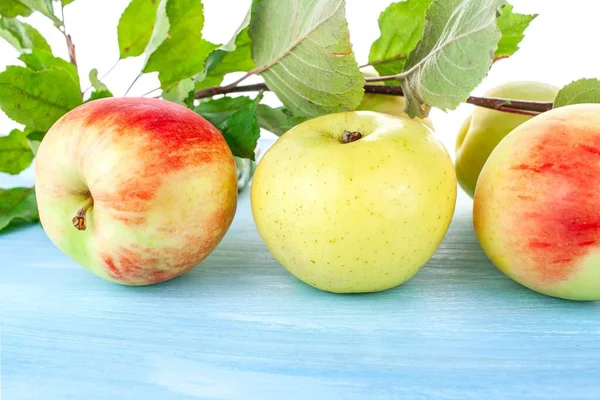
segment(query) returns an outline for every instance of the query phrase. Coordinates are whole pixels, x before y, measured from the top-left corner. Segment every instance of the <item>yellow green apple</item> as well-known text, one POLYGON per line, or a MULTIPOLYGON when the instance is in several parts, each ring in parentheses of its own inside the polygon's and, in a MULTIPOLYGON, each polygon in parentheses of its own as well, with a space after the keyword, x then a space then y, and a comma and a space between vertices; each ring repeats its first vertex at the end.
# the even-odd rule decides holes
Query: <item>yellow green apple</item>
MULTIPOLYGON (((474 193, 477 180, 482 168, 492 151, 505 136, 518 126, 531 118, 531 116, 507 113, 476 106, 473 113, 465 120, 458 133, 456 144, 456 171, 459 184, 468 195, 472 197, 474 193)), ((484 93, 484 97, 493 97, 519 100, 542 101, 552 101, 556 95, 558 88, 549 84, 533 81, 512 81, 500 85, 484 93)))
POLYGON ((302 281, 325 291, 341 293, 374 292, 392 288, 408 280, 429 260, 444 237, 454 212, 457 187, 453 164, 446 150, 426 126, 411 119, 367 111, 358 111, 324 115, 299 124, 280 137, 259 162, 251 185, 251 206, 256 226, 265 244, 282 266, 302 281))
MULTIPOLYGON (((369 93, 365 93, 360 104, 357 108, 357 110, 362 110, 379 112, 388 114, 394 116, 409 118, 408 114, 404 113, 405 103, 405 98, 402 96, 398 96, 369 93)), ((365 77, 378 77, 379 75, 377 71, 371 66, 360 69, 365 77)), ((430 118, 428 117, 422 119, 418 118, 414 119, 424 124, 433 130, 434 126, 430 118)), ((383 85, 383 82, 368 82, 369 84, 378 85, 383 85)))
POLYGON ((185 107, 163 100, 139 98, 111 98, 89 102, 69 112, 56 122, 45 136, 38 150, 35 168, 35 184, 41 224, 52 242, 68 256, 100 277, 126 285, 146 285, 171 279, 193 268, 215 248, 231 224, 236 209, 237 189, 236 170, 232 154, 220 132, 207 121, 185 107))
POLYGON ((482 247, 493 263, 508 276, 523 285, 546 295, 575 300, 600 300, 600 104, 582 104, 558 108, 534 117, 518 127, 502 140, 490 156, 480 175, 475 192, 473 217, 475 230, 482 247))

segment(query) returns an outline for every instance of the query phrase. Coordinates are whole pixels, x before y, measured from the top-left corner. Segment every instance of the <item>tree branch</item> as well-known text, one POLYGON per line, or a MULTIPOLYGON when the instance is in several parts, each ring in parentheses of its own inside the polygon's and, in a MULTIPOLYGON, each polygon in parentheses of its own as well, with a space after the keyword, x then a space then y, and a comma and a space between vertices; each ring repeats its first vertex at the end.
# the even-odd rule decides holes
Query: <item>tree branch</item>
MULTIPOLYGON (((536 115, 551 110, 553 106, 553 102, 547 102, 525 101, 496 98, 470 96, 465 102, 481 107, 511 113, 527 115, 536 115)), ((200 99, 222 94, 259 91, 267 91, 269 90, 265 83, 260 83, 256 84, 230 87, 232 85, 210 87, 199 90, 195 94, 195 99, 200 99)), ((403 96, 402 88, 398 86, 390 86, 365 84, 364 88, 366 93, 380 94, 384 95, 403 96)))

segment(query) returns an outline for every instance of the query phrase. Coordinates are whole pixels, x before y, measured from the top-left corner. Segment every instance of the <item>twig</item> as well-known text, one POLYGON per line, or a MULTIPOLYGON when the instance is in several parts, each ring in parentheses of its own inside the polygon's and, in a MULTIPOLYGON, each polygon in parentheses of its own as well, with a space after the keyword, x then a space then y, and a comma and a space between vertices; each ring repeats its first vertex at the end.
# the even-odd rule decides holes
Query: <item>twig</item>
POLYGON ((121 58, 120 58, 110 67, 109 71, 108 69, 99 79, 101 80, 105 78, 108 74, 112 72, 117 65, 118 65, 121 60, 121 58))
POLYGON ((155 88, 141 95, 141 97, 144 97, 156 91, 161 89, 161 87, 157 87, 159 88, 155 88))
POLYGON ((140 72, 133 81, 125 92, 123 96, 125 97, 129 92, 137 81, 142 75, 142 73, 140 72))
MULTIPOLYGON (((551 110, 553 106, 553 102, 547 102, 525 101, 496 98, 470 96, 465 102, 471 104, 481 107, 511 113, 529 115, 536 115, 551 110)), ((257 84, 229 87, 230 85, 220 87, 220 86, 205 88, 198 91, 194 94, 196 99, 204 98, 222 94, 258 91, 262 90, 267 92, 269 89, 265 83, 257 83, 257 84)), ((367 84, 364 87, 366 93, 399 96, 403 96, 403 91, 401 87, 397 86, 371 85, 367 84)))
POLYGON ((244 92, 258 91, 262 90, 269 91, 268 87, 263 83, 256 83, 258 84, 246 85, 242 86, 228 87, 231 85, 224 86, 220 86, 210 87, 198 90, 195 94, 195 99, 198 99, 215 96, 215 95, 231 93, 244 92))
POLYGON ((59 31, 62 33, 65 38, 68 49, 69 57, 71 64, 77 68, 77 64, 75 46, 69 33, 67 33, 66 28, 64 13, 64 8, 61 1, 60 3, 61 19, 61 27, 58 27, 59 31))

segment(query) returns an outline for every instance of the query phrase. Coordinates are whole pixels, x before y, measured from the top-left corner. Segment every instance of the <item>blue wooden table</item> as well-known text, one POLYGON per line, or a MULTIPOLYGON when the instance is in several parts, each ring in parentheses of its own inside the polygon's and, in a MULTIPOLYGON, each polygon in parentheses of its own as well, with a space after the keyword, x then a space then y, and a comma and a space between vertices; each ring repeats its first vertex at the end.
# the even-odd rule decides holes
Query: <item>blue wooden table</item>
POLYGON ((253 223, 247 193, 241 196, 237 217, 225 239, 206 261, 189 273, 177 279, 150 287, 126 287, 100 280, 59 252, 36 224, 0 235, 1 398, 5 400, 188 399, 517 399, 600 399, 600 303, 578 303, 541 296, 512 282, 493 267, 477 244, 471 225, 471 201, 461 192, 451 230, 431 261, 408 283, 386 292, 360 295, 336 295, 318 291, 295 279, 277 264, 260 240, 253 223))

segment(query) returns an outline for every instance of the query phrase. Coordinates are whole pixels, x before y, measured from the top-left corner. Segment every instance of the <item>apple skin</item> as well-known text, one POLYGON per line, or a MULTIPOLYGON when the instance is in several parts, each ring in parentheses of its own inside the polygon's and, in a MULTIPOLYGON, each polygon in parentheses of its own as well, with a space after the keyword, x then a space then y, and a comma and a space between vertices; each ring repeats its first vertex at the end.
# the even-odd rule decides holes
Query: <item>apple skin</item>
MULTIPOLYGON (((531 116, 508 113, 475 106, 474 112, 464 122, 457 136, 456 147, 456 171, 459 184, 469 196, 473 197, 477 179, 488 157, 500 141, 509 133, 519 125, 532 118, 531 116)), ((521 100, 540 101, 552 101, 560 88, 545 83, 532 81, 511 81, 498 86, 486 92, 483 96, 521 100)))
POLYGON ((483 249, 494 264, 509 277, 532 290, 551 296, 575 300, 600 300, 600 103, 561 107, 539 115, 521 125, 503 139, 490 156, 479 177, 474 199, 474 228, 483 249))
MULTIPOLYGON (((365 93, 360 104, 357 108, 357 110, 373 111, 388 114, 394 116, 409 118, 408 114, 404 113, 405 103, 405 98, 402 96, 397 96, 369 93, 365 93)), ((371 66, 360 69, 365 77, 378 77, 379 75, 377 71, 371 66)), ((430 118, 427 117, 422 119, 414 118, 434 131, 434 126, 430 118)), ((369 84, 376 85, 384 85, 384 82, 369 82, 369 84)))
POLYGON ((35 168, 35 184, 41 224, 52 242, 72 259, 104 279, 126 285, 146 285, 168 280, 180 275, 197 265, 215 248, 231 224, 237 205, 237 179, 233 156, 220 132, 203 118, 183 106, 157 99, 135 98, 112 98, 93 101, 82 105, 66 114, 51 127, 39 147, 35 168), (87 230, 78 230, 73 226, 72 218, 91 194, 93 205, 86 215, 87 230))
POLYGON ((252 211, 257 228, 265 244, 282 266, 303 282, 325 291, 340 293, 375 292, 392 288, 408 280, 429 260, 444 237, 454 212, 457 187, 453 164, 446 150, 426 126, 413 120, 367 111, 330 114, 312 119, 296 126, 280 137, 259 162, 252 182, 251 193, 252 211), (341 143, 343 131, 358 131, 364 136, 355 142, 341 143))

